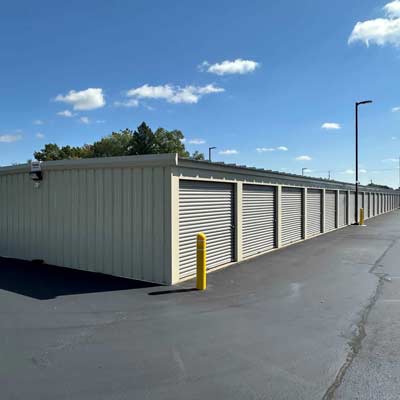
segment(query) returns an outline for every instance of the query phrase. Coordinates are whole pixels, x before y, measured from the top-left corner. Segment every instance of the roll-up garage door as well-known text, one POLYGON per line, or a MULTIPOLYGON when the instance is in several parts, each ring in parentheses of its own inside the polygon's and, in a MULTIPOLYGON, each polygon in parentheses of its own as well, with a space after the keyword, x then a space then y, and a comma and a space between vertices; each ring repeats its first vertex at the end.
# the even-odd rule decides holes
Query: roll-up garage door
POLYGON ((224 264, 232 262, 234 257, 234 192, 232 184, 181 180, 179 192, 179 264, 180 278, 186 277, 195 274, 196 268, 196 241, 197 233, 204 232, 207 237, 207 268, 211 269, 224 264))
POLYGON ((342 191, 339 194, 339 226, 342 227, 346 225, 347 223, 347 193, 342 191))
POLYGON ((281 235, 281 244, 286 245, 301 240, 303 235, 302 216, 302 189, 294 188, 282 188, 281 211, 282 224, 281 235))
POLYGON ((321 233, 322 229, 322 191, 320 190, 308 189, 307 194, 307 236, 309 237, 317 235, 321 233))
POLYGON ((384 212, 383 203, 383 195, 381 194, 380 193, 379 198, 380 210, 380 214, 384 212))
POLYGON ((336 228, 336 192, 334 191, 326 191, 325 196, 325 231, 327 232, 332 230, 336 228))
POLYGON ((364 193, 364 218, 367 219, 369 218, 370 202, 370 200, 369 193, 364 193))
POLYGON ((376 197, 375 193, 371 193, 371 215, 373 218, 376 214, 376 197))
POLYGON ((354 224, 355 222, 355 201, 356 195, 355 197, 355 192, 351 192, 350 195, 350 211, 349 209, 350 214, 349 216, 350 224, 354 224))
POLYGON ((363 193, 359 193, 358 196, 358 219, 360 216, 360 208, 364 208, 364 195, 363 193))
POLYGON ((243 256, 247 257, 270 250, 276 247, 276 196, 274 187, 254 185, 243 185, 243 230, 242 234, 243 248, 243 256))

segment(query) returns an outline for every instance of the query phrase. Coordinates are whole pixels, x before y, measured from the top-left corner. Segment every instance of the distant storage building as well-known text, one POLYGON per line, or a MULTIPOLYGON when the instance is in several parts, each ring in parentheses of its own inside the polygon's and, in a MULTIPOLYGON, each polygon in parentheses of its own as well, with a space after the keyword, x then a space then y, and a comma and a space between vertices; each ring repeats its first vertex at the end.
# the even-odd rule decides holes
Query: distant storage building
MULTIPOLYGON (((208 269, 214 269, 247 259, 345 226, 355 222, 355 198, 354 185, 335 181, 280 173, 252 168, 178 158, 175 154, 45 162, 38 166, 24 165, 0 168, 0 256, 29 260, 39 259, 49 264, 165 284, 173 284, 195 275, 196 233, 203 231, 208 239, 208 269)), ((391 190, 383 190, 372 187, 360 187, 359 206, 364 208, 366 219, 388 212, 399 207, 399 192, 391 190)))

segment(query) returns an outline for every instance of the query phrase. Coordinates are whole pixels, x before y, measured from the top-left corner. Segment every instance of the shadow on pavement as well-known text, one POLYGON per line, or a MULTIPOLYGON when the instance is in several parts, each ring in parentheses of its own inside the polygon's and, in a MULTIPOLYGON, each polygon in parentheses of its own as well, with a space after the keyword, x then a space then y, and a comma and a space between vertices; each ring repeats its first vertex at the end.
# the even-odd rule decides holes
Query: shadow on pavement
POLYGON ((97 273, 82 271, 19 260, 0 258, 0 289, 26 296, 40 300, 46 300, 55 298, 59 296, 66 295, 137 289, 160 286, 155 284, 115 277, 97 273))

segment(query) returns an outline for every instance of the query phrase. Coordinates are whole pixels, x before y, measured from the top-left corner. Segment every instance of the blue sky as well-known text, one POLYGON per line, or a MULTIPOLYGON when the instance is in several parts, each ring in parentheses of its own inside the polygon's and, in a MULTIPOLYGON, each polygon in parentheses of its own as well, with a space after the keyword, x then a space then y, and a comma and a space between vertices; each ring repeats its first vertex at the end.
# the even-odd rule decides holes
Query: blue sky
POLYGON ((362 184, 371 180, 393 186, 398 184, 398 158, 400 151, 400 110, 398 81, 400 62, 400 1, 356 0, 289 0, 284 2, 260 1, 103 1, 16 1, 3 3, 0 18, 0 165, 26 161, 46 143, 80 145, 127 127, 134 128, 144 120, 153 128, 179 129, 184 132, 188 149, 207 152, 208 146, 216 146, 215 160, 299 173, 303 167, 312 170, 307 174, 326 177, 329 169, 334 179, 354 181, 354 101, 372 99, 375 103, 360 109, 360 159, 362 184))

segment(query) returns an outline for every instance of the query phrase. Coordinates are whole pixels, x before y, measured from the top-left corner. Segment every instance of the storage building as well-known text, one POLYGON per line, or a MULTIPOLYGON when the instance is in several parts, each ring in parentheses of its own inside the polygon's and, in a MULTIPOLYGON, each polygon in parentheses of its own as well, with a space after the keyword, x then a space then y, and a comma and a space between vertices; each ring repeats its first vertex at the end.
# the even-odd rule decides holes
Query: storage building
MULTIPOLYGON (((175 154, 156 155, 46 162, 41 164, 42 181, 33 181, 29 164, 0 168, 0 256, 29 260, 42 260, 48 264, 85 270, 164 284, 173 284, 195 275, 196 234, 202 230, 207 236, 208 269, 214 269, 247 259, 355 223, 355 199, 354 184, 280 173, 254 168, 178 158, 175 154)), ((360 186, 359 207, 363 207, 367 219, 399 207, 399 191, 360 186)))

